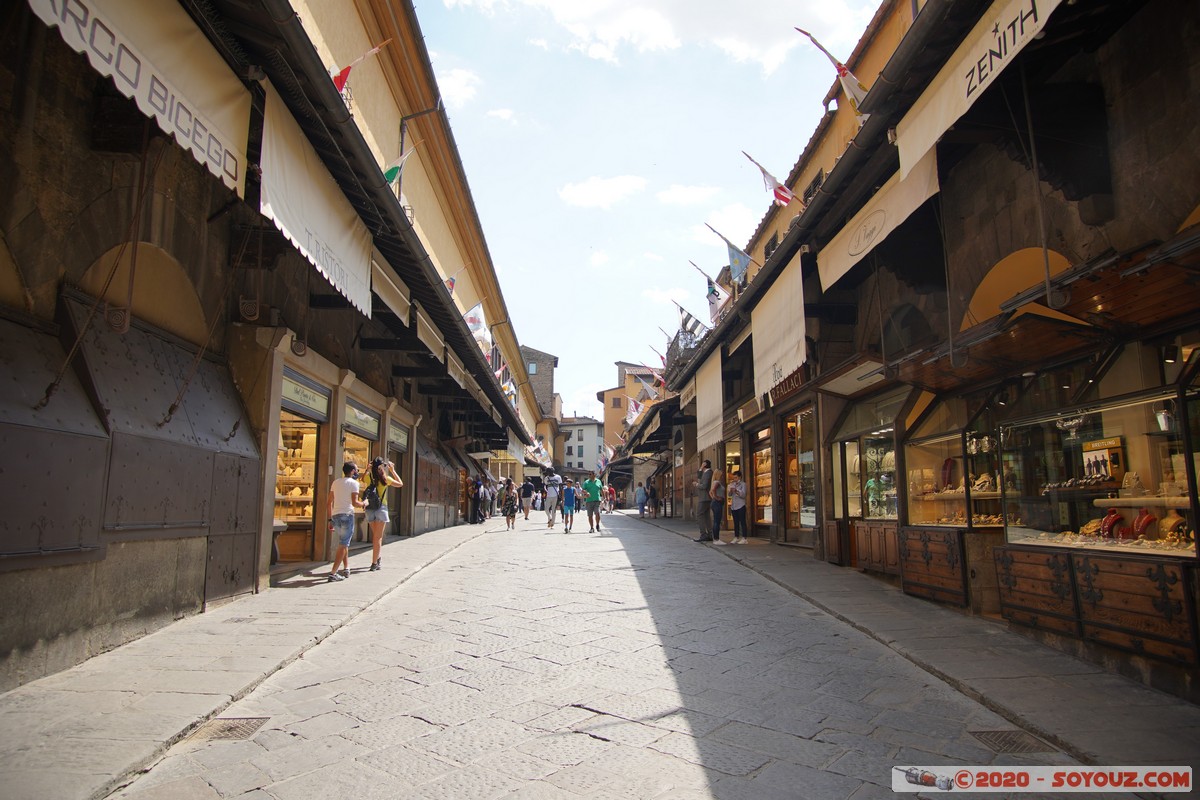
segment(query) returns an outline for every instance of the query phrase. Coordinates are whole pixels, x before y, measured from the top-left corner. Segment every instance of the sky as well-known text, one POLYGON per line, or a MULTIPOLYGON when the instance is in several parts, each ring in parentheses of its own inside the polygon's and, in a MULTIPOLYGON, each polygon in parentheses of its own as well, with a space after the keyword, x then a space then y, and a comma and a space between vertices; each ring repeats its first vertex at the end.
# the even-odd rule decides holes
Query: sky
POLYGON ((824 113, 822 100, 837 78, 832 65, 794 26, 808 30, 839 59, 846 60, 878 6, 878 0, 492 0, 424 0, 416 11, 500 286, 519 343, 559 357, 554 389, 563 397, 563 415, 603 418, 597 392, 617 385, 617 361, 659 367, 669 338, 680 328, 678 304, 707 324, 706 274, 713 277, 728 263, 727 248, 706 222, 743 249, 770 207, 771 196, 746 152, 782 181, 786 179, 824 113))

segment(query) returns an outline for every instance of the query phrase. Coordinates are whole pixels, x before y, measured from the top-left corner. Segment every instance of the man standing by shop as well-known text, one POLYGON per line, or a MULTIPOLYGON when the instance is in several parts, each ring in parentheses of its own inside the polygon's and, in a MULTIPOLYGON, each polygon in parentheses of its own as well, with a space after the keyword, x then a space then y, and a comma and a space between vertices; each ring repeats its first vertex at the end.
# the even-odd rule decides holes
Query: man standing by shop
POLYGON ((604 485, 597 477, 594 470, 589 473, 589 478, 583 482, 587 515, 589 523, 590 532, 595 532, 600 530, 601 503, 604 485))
POLYGON ((697 478, 693 485, 695 494, 695 512, 701 535, 692 541, 699 542, 712 542, 712 499, 710 495, 713 477, 710 460, 704 459, 701 463, 697 478))

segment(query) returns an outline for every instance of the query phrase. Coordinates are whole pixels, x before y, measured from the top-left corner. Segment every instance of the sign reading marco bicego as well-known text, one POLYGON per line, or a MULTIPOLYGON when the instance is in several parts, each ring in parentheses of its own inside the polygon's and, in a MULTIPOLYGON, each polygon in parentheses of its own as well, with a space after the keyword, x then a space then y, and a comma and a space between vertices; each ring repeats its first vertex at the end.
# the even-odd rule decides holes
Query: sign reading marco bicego
POLYGON ((175 2, 147 3, 136 0, 29 0, 31 10, 49 26, 57 28, 67 45, 86 56, 96 72, 112 79, 118 91, 135 101, 141 111, 152 118, 199 162, 239 195, 243 194, 250 106, 250 96, 183 9, 175 2))

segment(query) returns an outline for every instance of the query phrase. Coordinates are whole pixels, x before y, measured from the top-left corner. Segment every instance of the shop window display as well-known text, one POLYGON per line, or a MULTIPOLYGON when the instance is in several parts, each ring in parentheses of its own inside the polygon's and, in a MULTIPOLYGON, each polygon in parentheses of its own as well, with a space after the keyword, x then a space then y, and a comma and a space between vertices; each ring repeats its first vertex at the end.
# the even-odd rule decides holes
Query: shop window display
POLYGON ((1019 519, 1016 513, 1006 515, 1001 499, 1000 447, 991 408, 985 407, 972 418, 969 403, 961 398, 951 398, 939 402, 922 421, 905 447, 905 461, 909 524, 925 526, 982 527, 999 527, 1006 521, 1017 523, 1019 519))
POLYGON ((319 425, 284 410, 281 415, 275 490, 274 517, 288 526, 278 542, 280 560, 305 560, 313 556, 313 526, 318 434, 319 425))
POLYGON ((794 418, 788 420, 785 429, 785 439, 787 458, 787 528, 792 529, 803 527, 816 527, 815 435, 813 409, 805 409, 794 418))
MULTIPOLYGON (((1180 398, 1174 392, 1144 399, 1080 408, 1001 427, 1002 483, 1006 507, 1014 510, 1006 531, 1009 543, 1062 545, 1134 552, 1153 552, 1195 555, 1196 510, 1190 499, 1197 448, 1200 444, 1194 423, 1185 435, 1179 424, 1180 398)), ((1200 392, 1186 397, 1188 419, 1200 413, 1200 392)))
POLYGON ((764 429, 756 434, 753 452, 754 480, 752 488, 754 499, 754 523, 765 525, 773 523, 773 461, 770 443, 770 429, 764 429))

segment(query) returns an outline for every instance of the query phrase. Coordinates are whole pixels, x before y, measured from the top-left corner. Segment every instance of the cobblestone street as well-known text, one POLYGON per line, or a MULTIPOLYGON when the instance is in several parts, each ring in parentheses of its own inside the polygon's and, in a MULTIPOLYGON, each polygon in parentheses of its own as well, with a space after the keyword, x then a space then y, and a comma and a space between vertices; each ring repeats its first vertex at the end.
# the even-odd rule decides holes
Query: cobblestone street
MULTIPOLYGON (((1060 753, 999 757, 970 732, 1014 729, 1006 721, 878 643, 716 551, 621 515, 605 515, 603 535, 548 530, 539 511, 510 532, 494 519, 487 535, 467 543, 416 575, 220 715, 266 720, 245 740, 184 739, 153 768, 113 796, 130 800, 370 798, 824 798, 892 797, 891 770, 897 764, 1075 763, 1060 753)), ((362 570, 340 584, 311 583, 287 591, 334 594, 377 575, 362 570)))

